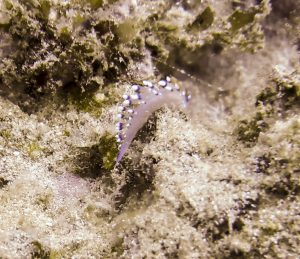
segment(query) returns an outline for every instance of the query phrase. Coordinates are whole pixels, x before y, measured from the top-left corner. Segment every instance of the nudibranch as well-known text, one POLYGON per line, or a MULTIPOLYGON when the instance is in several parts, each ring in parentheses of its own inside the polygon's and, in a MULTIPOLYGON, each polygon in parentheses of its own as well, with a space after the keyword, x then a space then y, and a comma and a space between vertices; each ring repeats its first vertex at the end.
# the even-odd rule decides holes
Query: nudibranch
POLYGON ((186 108, 191 97, 185 90, 181 90, 176 83, 172 83, 170 77, 168 77, 159 81, 155 84, 149 81, 143 81, 141 85, 135 84, 131 86, 132 93, 123 95, 124 100, 122 104, 119 108, 118 121, 116 125, 117 134, 116 137, 118 143, 120 143, 119 148, 119 152, 116 159, 117 163, 120 162, 140 128, 145 124, 152 113, 164 106, 170 107, 171 106, 186 108))

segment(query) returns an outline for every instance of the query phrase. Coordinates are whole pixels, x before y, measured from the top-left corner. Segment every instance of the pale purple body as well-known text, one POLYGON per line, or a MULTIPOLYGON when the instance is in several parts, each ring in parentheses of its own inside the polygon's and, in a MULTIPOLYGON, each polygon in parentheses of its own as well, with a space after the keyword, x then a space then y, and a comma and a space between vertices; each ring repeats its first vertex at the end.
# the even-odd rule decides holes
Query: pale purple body
POLYGON ((121 145, 119 151, 117 158, 118 163, 122 158, 126 152, 134 138, 139 130, 147 121, 151 114, 160 108, 164 106, 180 106, 185 108, 187 104, 190 97, 187 97, 186 93, 178 90, 173 90, 162 88, 156 89, 155 93, 151 90, 147 88, 143 88, 141 92, 142 99, 144 103, 140 104, 134 111, 135 111, 131 119, 127 128, 121 145))

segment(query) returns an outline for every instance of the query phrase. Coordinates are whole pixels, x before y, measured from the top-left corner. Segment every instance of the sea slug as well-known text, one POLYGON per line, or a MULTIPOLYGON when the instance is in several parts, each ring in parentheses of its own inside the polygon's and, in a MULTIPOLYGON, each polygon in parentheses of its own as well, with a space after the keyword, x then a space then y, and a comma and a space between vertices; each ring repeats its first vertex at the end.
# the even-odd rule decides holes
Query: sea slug
POLYGON ((151 114, 160 108, 164 106, 186 107, 191 97, 185 90, 181 90, 176 83, 172 83, 170 77, 166 77, 166 79, 160 80, 156 85, 149 81, 145 81, 140 85, 136 84, 132 85, 132 94, 123 96, 124 100, 122 104, 119 108, 118 121, 116 125, 117 133, 116 137, 119 144, 119 152, 116 159, 116 163, 120 162, 130 145, 138 131, 147 121, 151 114))

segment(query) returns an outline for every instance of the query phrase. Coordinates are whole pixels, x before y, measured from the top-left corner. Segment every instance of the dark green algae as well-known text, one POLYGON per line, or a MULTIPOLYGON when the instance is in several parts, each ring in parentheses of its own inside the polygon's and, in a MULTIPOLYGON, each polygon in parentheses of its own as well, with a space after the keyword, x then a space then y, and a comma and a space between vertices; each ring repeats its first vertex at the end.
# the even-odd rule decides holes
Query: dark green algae
MULTIPOLYGON (((5 57, 0 63, 0 81, 3 85, 3 94, 19 105, 25 112, 32 113, 40 109, 47 100, 59 103, 66 100, 76 105, 81 110, 97 114, 96 109, 112 105, 113 101, 95 102, 94 93, 103 91, 122 79, 128 80, 131 76, 128 65, 144 58, 143 51, 147 48, 151 50, 153 56, 172 65, 178 65, 188 70, 196 65, 197 60, 205 59, 212 53, 219 54, 228 46, 233 45, 232 34, 245 33, 240 30, 247 26, 246 30, 252 29, 247 25, 259 23, 253 18, 257 14, 266 12, 265 1, 247 10, 235 10, 229 17, 218 17, 211 6, 207 5, 202 12, 196 15, 192 22, 180 27, 176 24, 165 21, 162 11, 155 10, 143 21, 139 21, 132 18, 118 21, 112 17, 108 18, 94 18, 99 10, 106 9, 116 2, 100 0, 77 1, 64 5, 56 5, 47 0, 37 2, 33 1, 16 1, 6 0, 7 17, 1 24, 2 32, 13 40, 13 51, 6 53, 5 57), (58 16, 57 20, 66 19, 66 25, 61 27, 54 24, 49 17, 51 10, 55 10, 58 16), (227 19, 231 24, 231 30, 214 26, 214 22, 227 19), (194 36, 205 32, 201 45, 194 36), (71 7, 76 14, 71 17, 67 17, 67 12, 71 7), (93 30, 96 34, 96 39, 90 37, 93 30), (89 108, 85 103, 91 103, 89 108)), ((248 43, 252 52, 253 36, 250 32, 246 39, 242 43, 244 49, 248 43)), ((167 1, 161 7, 163 11, 173 5, 167 1)), ((191 3, 183 6, 191 9, 191 3)), ((110 96, 112 101, 119 96, 110 96)), ((196 2, 192 5, 200 6, 196 2)))
MULTIPOLYGON (((117 33, 117 24, 112 20, 94 21, 88 12, 80 9, 80 4, 76 9, 78 13, 64 28, 55 27, 48 19, 50 7, 54 8, 51 2, 46 0, 36 5, 30 2, 16 2, 6 1, 6 7, 9 12, 5 24, 2 24, 2 32, 13 40, 12 51, 7 53, 0 63, 1 70, 0 75, 0 81, 3 85, 2 89, 3 95, 7 95, 11 100, 19 105, 25 112, 32 113, 39 109, 46 100, 61 102, 68 96, 72 96, 71 100, 85 99, 90 98, 95 110, 99 107, 93 99, 93 94, 101 88, 106 88, 116 81, 125 73, 130 57, 130 50, 123 46, 117 33), (97 36, 96 40, 89 37, 91 30, 95 30, 97 36)), ((60 18, 64 18, 67 7, 55 6, 60 18)), ((78 107, 90 111, 80 100, 78 107)), ((104 106, 112 103, 105 101, 104 106)))

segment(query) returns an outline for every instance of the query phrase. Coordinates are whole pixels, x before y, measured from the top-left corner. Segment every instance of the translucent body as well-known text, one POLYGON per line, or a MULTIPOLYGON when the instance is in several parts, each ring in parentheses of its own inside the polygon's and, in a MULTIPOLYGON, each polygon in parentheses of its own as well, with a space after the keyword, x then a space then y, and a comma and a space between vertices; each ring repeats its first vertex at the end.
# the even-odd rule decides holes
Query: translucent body
POLYGON ((186 107, 188 99, 185 93, 178 90, 173 90, 162 88, 151 90, 144 87, 141 92, 142 99, 142 103, 137 106, 134 110, 134 113, 132 117, 128 122, 128 126, 124 134, 124 138, 120 147, 119 152, 117 158, 118 163, 122 158, 126 152, 137 133, 147 121, 152 113, 164 106, 172 107, 173 106, 179 106, 186 107))

